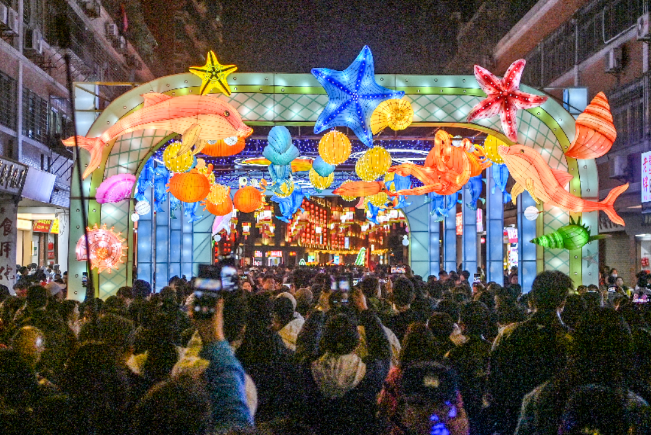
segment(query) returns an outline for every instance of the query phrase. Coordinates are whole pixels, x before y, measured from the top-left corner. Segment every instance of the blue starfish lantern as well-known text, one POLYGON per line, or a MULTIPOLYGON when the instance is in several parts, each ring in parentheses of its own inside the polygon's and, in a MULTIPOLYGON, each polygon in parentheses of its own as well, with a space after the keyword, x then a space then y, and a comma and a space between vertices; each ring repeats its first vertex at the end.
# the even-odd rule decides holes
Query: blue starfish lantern
POLYGON ((315 123, 314 132, 317 134, 335 126, 349 127, 366 146, 371 147, 373 139, 370 124, 370 119, 373 112, 380 103, 389 99, 398 99, 404 97, 404 91, 392 91, 377 84, 375 80, 373 58, 369 46, 365 46, 352 64, 342 72, 325 68, 318 68, 312 69, 312 73, 327 92, 329 101, 315 123))

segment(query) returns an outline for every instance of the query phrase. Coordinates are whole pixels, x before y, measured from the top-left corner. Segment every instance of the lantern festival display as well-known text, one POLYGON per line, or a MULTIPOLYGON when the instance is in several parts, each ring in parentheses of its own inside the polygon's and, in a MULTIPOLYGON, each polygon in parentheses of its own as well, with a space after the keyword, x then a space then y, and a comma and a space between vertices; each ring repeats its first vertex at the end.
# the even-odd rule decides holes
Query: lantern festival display
POLYGON ((231 91, 227 81, 227 76, 236 71, 237 67, 234 65, 223 65, 219 63, 215 53, 212 50, 207 53, 206 64, 202 67, 192 67, 188 70, 202 79, 202 83, 200 89, 200 94, 203 95, 210 93, 211 89, 216 89, 227 96, 231 96, 231 91))
POLYGON ((214 141, 206 141, 202 149, 202 153, 209 156, 218 157, 223 157, 235 155, 240 153, 244 150, 246 143, 244 137, 238 137, 236 142, 232 145, 228 144, 225 139, 218 140, 214 141))
POLYGON ((396 131, 406 129, 413 121, 414 112, 410 102, 403 99, 390 99, 379 104, 371 117, 371 125, 372 133, 376 134, 388 127, 396 131))
POLYGON ((617 134, 608 102, 604 92, 599 92, 591 102, 576 120, 576 133, 575 138, 565 153, 566 156, 578 159, 596 159, 606 154, 611 148, 617 136, 617 134))
POLYGON ((163 161, 166 168, 173 173, 182 173, 187 171, 195 165, 195 159, 191 151, 189 150, 177 157, 177 155, 182 145, 178 142, 172 142, 165 150, 163 153, 163 161))
POLYGON ((191 152, 192 155, 196 154, 200 151, 203 146, 203 141, 200 141, 201 144, 199 148, 192 150, 190 149, 197 143, 201 129, 201 125, 197 123, 192 125, 183 133, 182 138, 181 146, 176 155, 178 157, 183 155, 188 152, 191 152))
POLYGON ((253 186, 244 186, 237 190, 233 199, 233 203, 236 209, 243 213, 249 213, 255 211, 262 205, 263 197, 261 192, 253 186))
POLYGON ((498 164, 503 164, 504 162, 498 152, 498 146, 507 146, 506 143, 491 135, 486 137, 483 145, 484 151, 488 159, 490 159, 493 163, 498 164))
POLYGON ((525 93, 519 90, 521 76, 526 63, 523 58, 512 63, 501 80, 487 70, 478 65, 474 66, 474 74, 482 90, 487 94, 486 98, 474 107, 467 117, 467 121, 471 122, 477 119, 491 118, 499 114, 501 119, 502 130, 511 141, 518 142, 517 134, 518 128, 517 110, 538 107, 546 101, 547 97, 525 93))
POLYGON ((210 189, 210 193, 206 196, 206 200, 214 204, 219 204, 225 200, 226 196, 230 196, 230 188, 219 184, 213 184, 210 189))
POLYGON ((233 202, 228 195, 221 203, 217 204, 212 203, 207 201, 203 201, 202 204, 207 211, 216 216, 224 216, 233 211, 233 202))
POLYGON ((537 204, 542 202, 548 205, 558 207, 569 212, 578 212, 603 211, 610 219, 614 223, 624 226, 624 220, 615 212, 614 203, 618 196, 628 189, 629 183, 614 188, 610 191, 604 200, 598 202, 581 199, 569 193, 564 187, 574 178, 568 173, 563 171, 551 169, 540 154, 532 148, 520 145, 516 145, 509 147, 500 147, 498 151, 503 159, 516 183, 513 187, 511 193, 513 203, 516 203, 517 196, 526 189, 537 204))
POLYGON ((120 237, 121 233, 115 233, 113 228, 107 229, 106 223, 100 228, 95 224, 93 228, 87 228, 89 256, 87 255, 86 246, 86 235, 83 236, 77 241, 75 253, 78 261, 87 261, 90 257, 91 269, 98 269, 98 274, 106 270, 110 274, 113 269, 117 269, 120 264, 124 262, 122 257, 126 255, 124 251, 128 248, 122 244, 126 240, 120 237))
POLYGON ((357 161, 355 167, 356 174, 364 181, 371 182, 384 175, 390 167, 392 162, 391 157, 388 151, 381 147, 377 146, 365 152, 357 161))
POLYGON ((570 250, 579 249, 591 241, 602 239, 608 237, 607 235, 590 235, 590 228, 582 224, 580 216, 576 222, 570 217, 570 224, 562 227, 556 231, 531 240, 530 242, 549 249, 566 249, 570 250))
POLYGON ((349 193, 348 186, 350 186, 350 183, 355 183, 351 180, 347 180, 342 183, 338 189, 342 192, 347 192, 345 193, 336 193, 342 196, 340 197, 346 201, 352 201, 354 200, 358 197, 352 193, 349 193))
POLYGON ((314 169, 311 169, 309 173, 309 179, 312 184, 315 188, 319 190, 323 190, 327 188, 331 185, 334 180, 334 172, 330 173, 327 177, 323 177, 318 174, 314 169))
POLYGON ((323 87, 328 95, 328 102, 316 121, 314 128, 315 134, 319 134, 327 129, 339 126, 350 128, 367 147, 372 147, 372 134, 370 126, 370 119, 373 112, 380 103, 388 99, 404 97, 404 91, 393 91, 379 85, 375 78, 373 57, 369 47, 365 45, 355 60, 345 71, 338 71, 325 68, 318 68, 312 69, 312 73, 323 87))
POLYGON ((351 151, 351 143, 347 136, 339 131, 333 130, 324 135, 319 142, 318 149, 319 154, 323 161, 331 165, 338 165, 344 163, 349 158, 351 151))
POLYGON ((366 197, 366 201, 367 199, 372 204, 378 207, 382 207, 386 204, 388 200, 388 196, 386 192, 379 192, 379 193, 372 195, 366 197))
POLYGON ((181 201, 188 203, 192 203, 200 201, 206 198, 210 191, 211 187, 208 178, 194 169, 186 173, 178 173, 173 175, 170 179, 168 185, 168 192, 181 201))
POLYGON ((119 174, 110 177, 103 181, 98 188, 96 194, 96 199, 99 204, 110 203, 118 203, 130 197, 133 190, 133 187, 136 182, 136 177, 131 174, 119 174))

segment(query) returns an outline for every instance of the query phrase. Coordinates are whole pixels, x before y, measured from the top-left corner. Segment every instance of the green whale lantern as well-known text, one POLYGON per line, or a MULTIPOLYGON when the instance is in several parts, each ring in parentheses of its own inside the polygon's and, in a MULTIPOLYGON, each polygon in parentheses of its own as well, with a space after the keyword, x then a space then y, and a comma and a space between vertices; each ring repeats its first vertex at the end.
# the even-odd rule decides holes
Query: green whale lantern
POLYGON ((590 235, 590 228, 582 224, 580 216, 576 222, 570 217, 570 224, 562 227, 556 231, 531 240, 530 242, 549 249, 566 249, 570 250, 579 249, 591 241, 608 237, 604 235, 590 235))

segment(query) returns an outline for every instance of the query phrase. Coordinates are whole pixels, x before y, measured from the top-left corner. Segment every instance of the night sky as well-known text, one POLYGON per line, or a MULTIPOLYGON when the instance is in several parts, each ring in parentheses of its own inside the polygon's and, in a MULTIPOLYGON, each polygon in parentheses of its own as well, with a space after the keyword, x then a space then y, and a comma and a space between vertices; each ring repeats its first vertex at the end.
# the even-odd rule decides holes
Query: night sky
MULTIPOLYGON (((241 72, 267 71, 272 72, 309 73, 313 67, 344 69, 354 60, 364 45, 369 45, 373 53, 377 73, 433 74, 440 72, 455 50, 456 24, 451 17, 452 12, 459 10, 454 1, 420 0, 379 1, 305 0, 283 1, 265 0, 227 1, 223 2, 224 46, 218 50, 222 63, 236 64, 241 72)), ((469 14, 468 8, 474 8, 473 1, 459 1, 469 14)))

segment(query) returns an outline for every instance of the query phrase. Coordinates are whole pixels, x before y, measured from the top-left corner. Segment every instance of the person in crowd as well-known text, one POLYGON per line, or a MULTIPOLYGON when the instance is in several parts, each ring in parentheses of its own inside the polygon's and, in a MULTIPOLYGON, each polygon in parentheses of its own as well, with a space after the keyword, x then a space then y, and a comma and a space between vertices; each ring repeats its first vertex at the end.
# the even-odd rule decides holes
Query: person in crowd
POLYGON ((376 398, 389 371, 390 357, 390 347, 378 317, 368 308, 364 294, 359 290, 352 293, 353 304, 359 313, 359 322, 364 328, 366 336, 367 357, 362 358, 354 352, 359 343, 359 334, 354 320, 351 316, 341 312, 335 313, 328 319, 319 344, 320 358, 304 365, 306 404, 305 420, 309 422, 318 434, 374 434, 379 430, 378 423, 375 417, 376 405, 376 398))
POLYGON ((297 303, 295 298, 291 293, 285 292, 277 296, 274 302, 273 309, 273 318, 272 327, 279 335, 288 349, 292 351, 296 351, 296 340, 299 333, 303 326, 305 320, 301 314, 296 311, 297 303))
POLYGON ((527 393, 556 374, 565 364, 568 345, 568 328, 563 322, 560 315, 569 290, 573 287, 572 281, 567 275, 557 271, 545 271, 538 275, 533 282, 531 294, 534 311, 530 319, 521 323, 513 324, 502 331, 493 344, 491 353, 487 387, 491 402, 490 406, 495 425, 493 430, 500 434, 511 434, 516 427, 522 399, 527 393))
POLYGON ((413 283, 408 279, 404 277, 398 277, 393 284, 393 313, 386 320, 386 326, 393 331, 399 340, 402 340, 410 324, 417 321, 424 322, 427 318, 423 316, 421 312, 412 309, 411 305, 414 301, 416 296, 413 283))
POLYGON ((442 361, 446 354, 455 347, 455 343, 452 341, 451 337, 455 330, 456 324, 452 319, 449 314, 437 311, 433 313, 427 322, 427 326, 432 333, 436 341, 436 351, 432 358, 436 361, 442 361))

